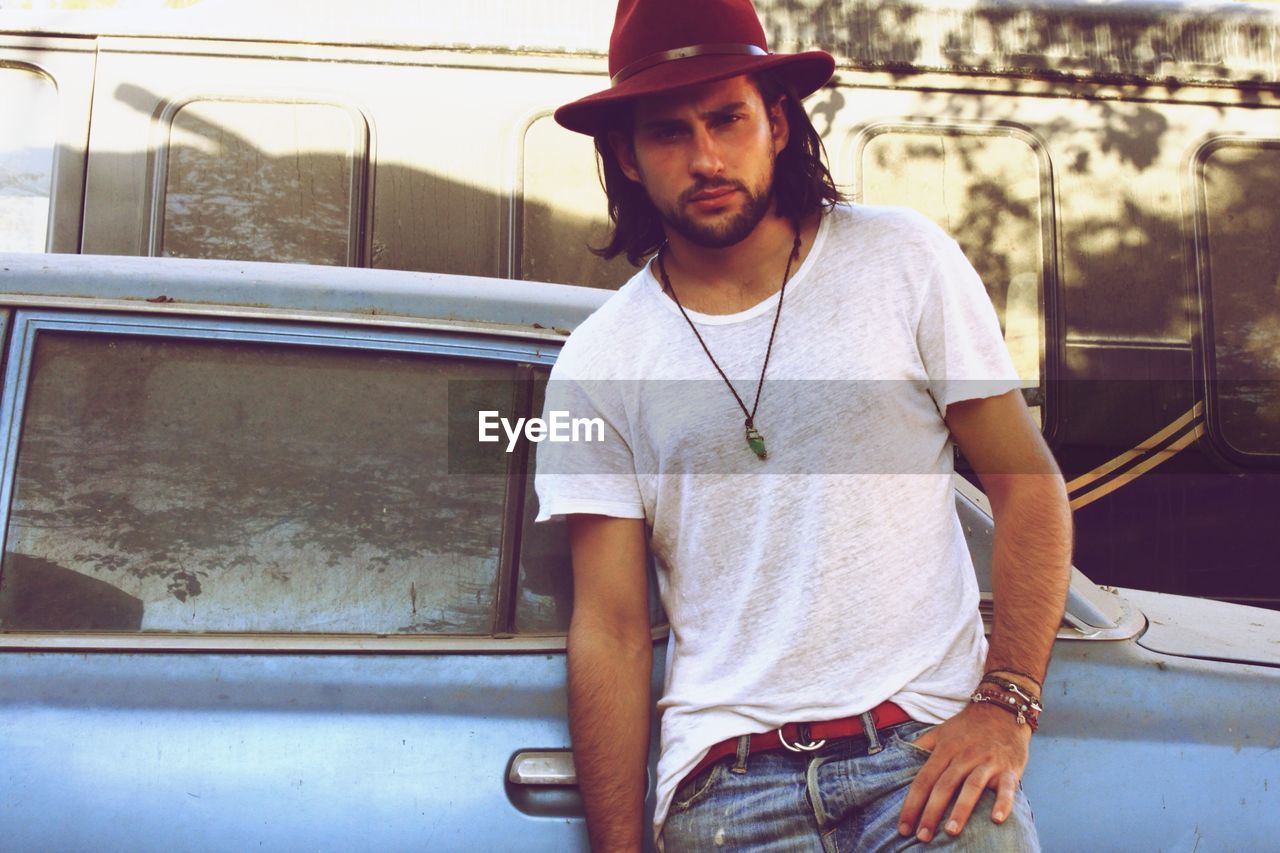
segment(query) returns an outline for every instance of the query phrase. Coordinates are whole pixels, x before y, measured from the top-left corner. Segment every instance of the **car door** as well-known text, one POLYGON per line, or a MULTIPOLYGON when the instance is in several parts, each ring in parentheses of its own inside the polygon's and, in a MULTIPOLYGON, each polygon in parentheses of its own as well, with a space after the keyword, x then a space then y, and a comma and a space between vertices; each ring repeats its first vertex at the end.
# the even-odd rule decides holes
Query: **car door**
POLYGON ((565 724, 564 637, 569 601, 562 529, 533 526, 528 447, 476 441, 478 411, 527 416, 553 347, 474 330, 430 331, 183 315, 20 310, 11 316, 2 409, 3 463, 0 503, 5 540, 0 572, 0 829, 6 849, 115 850, 586 849, 565 724))

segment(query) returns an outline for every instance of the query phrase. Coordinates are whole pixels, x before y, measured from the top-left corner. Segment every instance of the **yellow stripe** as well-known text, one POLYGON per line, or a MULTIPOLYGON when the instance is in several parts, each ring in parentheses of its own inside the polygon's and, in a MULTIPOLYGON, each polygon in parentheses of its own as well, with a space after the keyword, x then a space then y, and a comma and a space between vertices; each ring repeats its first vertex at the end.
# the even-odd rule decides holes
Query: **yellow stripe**
POLYGON ((1140 457, 1183 428, 1195 418, 1201 416, 1203 409, 1203 402, 1197 402, 1190 410, 1166 427, 1138 444, 1135 448, 1120 455, 1089 472, 1080 476, 1066 484, 1068 493, 1073 492, 1116 470, 1132 460, 1140 457))
POLYGON ((1070 506, 1073 511, 1089 504, 1103 497, 1135 479, 1142 474, 1166 461, 1191 444, 1205 433, 1203 424, 1197 424, 1194 429, 1164 449, 1153 454, 1147 459, 1127 471, 1123 474, 1092 491, 1079 496, 1070 502, 1070 506))

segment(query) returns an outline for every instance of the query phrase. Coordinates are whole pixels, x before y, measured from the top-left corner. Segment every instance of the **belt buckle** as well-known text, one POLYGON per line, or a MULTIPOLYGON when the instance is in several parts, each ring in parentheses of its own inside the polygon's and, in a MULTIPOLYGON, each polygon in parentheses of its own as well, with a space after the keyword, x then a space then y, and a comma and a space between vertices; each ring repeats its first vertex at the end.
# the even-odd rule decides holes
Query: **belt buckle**
POLYGON ((800 735, 806 742, 801 744, 797 738, 796 744, 788 743, 784 734, 784 727, 778 727, 777 733, 781 745, 790 751, 798 753, 803 752, 810 752, 819 749, 827 742, 824 738, 813 742, 810 734, 808 724, 799 724, 800 735))

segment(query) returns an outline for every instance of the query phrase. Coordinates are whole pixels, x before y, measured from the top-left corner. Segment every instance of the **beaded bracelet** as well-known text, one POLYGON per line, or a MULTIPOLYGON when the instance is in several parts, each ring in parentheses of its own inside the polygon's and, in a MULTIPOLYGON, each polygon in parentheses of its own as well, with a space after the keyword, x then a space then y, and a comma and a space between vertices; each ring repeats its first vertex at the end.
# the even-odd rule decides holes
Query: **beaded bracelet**
POLYGON ((1024 702, 1011 693, 981 687, 970 696, 971 703, 989 703, 1014 715, 1020 725, 1026 723, 1034 734, 1038 729, 1039 721, 1039 715, 1042 709, 1038 703, 1032 703, 1024 702))

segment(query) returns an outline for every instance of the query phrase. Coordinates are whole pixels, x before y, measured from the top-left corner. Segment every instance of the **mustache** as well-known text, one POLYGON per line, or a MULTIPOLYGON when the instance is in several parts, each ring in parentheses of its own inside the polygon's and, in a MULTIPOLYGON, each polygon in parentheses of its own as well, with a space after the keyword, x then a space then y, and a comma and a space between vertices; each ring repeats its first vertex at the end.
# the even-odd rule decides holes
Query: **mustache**
POLYGON ((712 190, 727 189, 734 189, 750 195, 745 185, 741 182, 728 179, 713 179, 709 180, 700 180, 681 194, 679 200, 683 204, 690 203, 695 195, 712 190))

